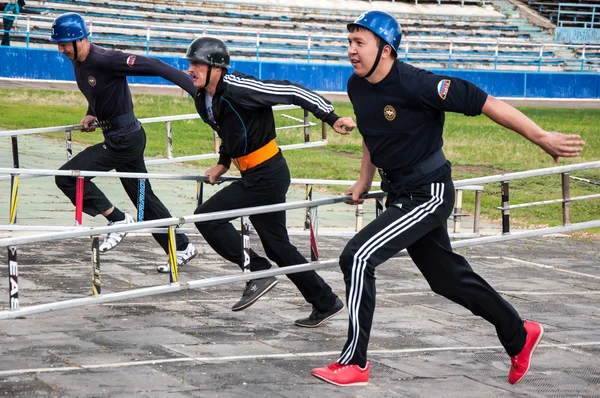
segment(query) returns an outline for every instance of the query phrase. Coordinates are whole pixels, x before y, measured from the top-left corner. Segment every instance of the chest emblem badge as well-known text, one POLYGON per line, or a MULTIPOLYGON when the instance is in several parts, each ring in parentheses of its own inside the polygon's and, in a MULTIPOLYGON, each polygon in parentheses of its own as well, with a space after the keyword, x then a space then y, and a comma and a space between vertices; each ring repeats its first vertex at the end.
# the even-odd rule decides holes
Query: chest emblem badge
POLYGON ((394 108, 390 105, 386 105, 384 109, 384 116, 388 121, 392 121, 394 120, 396 116, 396 112, 394 108))
POLYGON ((97 82, 95 77, 93 76, 88 76, 88 81, 89 85, 93 87, 94 86, 95 86, 97 82))
POLYGON ((439 82, 437 86, 439 96, 440 96, 442 100, 445 100, 448 93, 451 81, 447 79, 444 79, 439 82))

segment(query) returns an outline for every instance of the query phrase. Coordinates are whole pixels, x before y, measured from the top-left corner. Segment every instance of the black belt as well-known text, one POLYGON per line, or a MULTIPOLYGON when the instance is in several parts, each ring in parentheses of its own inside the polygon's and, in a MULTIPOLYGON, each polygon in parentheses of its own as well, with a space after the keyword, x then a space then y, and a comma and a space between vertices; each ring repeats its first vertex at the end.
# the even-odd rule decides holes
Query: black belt
POLYGON ((414 166, 408 168, 397 170, 388 170, 378 169, 380 175, 384 183, 407 181, 415 177, 425 175, 437 169, 445 164, 447 160, 441 148, 439 150, 414 166))
POLYGON ((96 120, 96 125, 101 128, 104 132, 108 132, 128 125, 133 123, 137 120, 133 112, 125 114, 109 119, 100 120, 100 119, 96 120))

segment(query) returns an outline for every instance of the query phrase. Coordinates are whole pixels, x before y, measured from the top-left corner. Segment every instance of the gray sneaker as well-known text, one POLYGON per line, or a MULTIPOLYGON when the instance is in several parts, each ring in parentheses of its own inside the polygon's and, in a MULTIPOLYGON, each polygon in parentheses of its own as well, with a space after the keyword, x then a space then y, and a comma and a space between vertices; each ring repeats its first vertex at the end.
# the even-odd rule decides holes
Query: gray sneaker
POLYGON ((326 311, 320 311, 313 307, 312 313, 306 318, 296 320, 295 323, 297 326, 310 328, 314 328, 319 326, 331 318, 340 313, 344 310, 344 304, 339 297, 336 297, 336 301, 331 309, 326 311))
POLYGON ((242 298, 232 307, 232 311, 239 311, 244 309, 250 306, 275 286, 279 281, 274 277, 268 277, 248 281, 245 288, 242 298))

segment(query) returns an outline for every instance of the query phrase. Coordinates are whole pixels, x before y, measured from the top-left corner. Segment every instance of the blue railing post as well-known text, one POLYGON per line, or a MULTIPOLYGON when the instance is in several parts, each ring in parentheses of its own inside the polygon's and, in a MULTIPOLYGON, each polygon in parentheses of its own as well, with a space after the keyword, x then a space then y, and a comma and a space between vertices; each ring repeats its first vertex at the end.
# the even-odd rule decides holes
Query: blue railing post
POLYGON ((494 61, 494 71, 498 70, 497 69, 498 58, 499 50, 499 43, 497 40, 496 45, 494 61))
POLYGON ((30 40, 30 15, 27 15, 27 20, 26 37, 26 48, 29 48, 30 40))
POLYGON ((585 43, 582 47, 581 60, 581 67, 580 71, 582 72, 584 71, 585 59, 585 51, 586 47, 585 43))
POLYGON ((405 42, 405 53, 404 62, 408 62, 408 58, 409 46, 410 39, 407 39, 405 42))
POLYGON ((452 60, 453 42, 451 39, 450 44, 449 50, 448 63, 448 69, 451 69, 452 60))
POLYGON ((307 59, 308 63, 310 63, 311 57, 310 58, 311 44, 311 35, 309 32, 307 42, 307 59))
POLYGON ((146 46, 146 55, 149 55, 150 45, 150 26, 148 23, 147 28, 146 46))
POLYGON ((256 61, 259 62, 259 56, 260 38, 260 31, 257 31, 256 36, 256 61))
POLYGON ((538 72, 542 71, 541 70, 542 61, 544 45, 542 42, 540 45, 540 49, 538 65, 538 72))

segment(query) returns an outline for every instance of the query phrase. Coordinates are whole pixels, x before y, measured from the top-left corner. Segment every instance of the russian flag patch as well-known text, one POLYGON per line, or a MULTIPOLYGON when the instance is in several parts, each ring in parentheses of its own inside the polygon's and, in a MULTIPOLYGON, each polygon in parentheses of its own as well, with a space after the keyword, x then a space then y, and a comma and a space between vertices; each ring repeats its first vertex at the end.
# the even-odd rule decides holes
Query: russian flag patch
POLYGON ((450 86, 451 81, 447 79, 444 79, 439 82, 437 86, 439 96, 443 99, 441 100, 445 100, 450 86))

